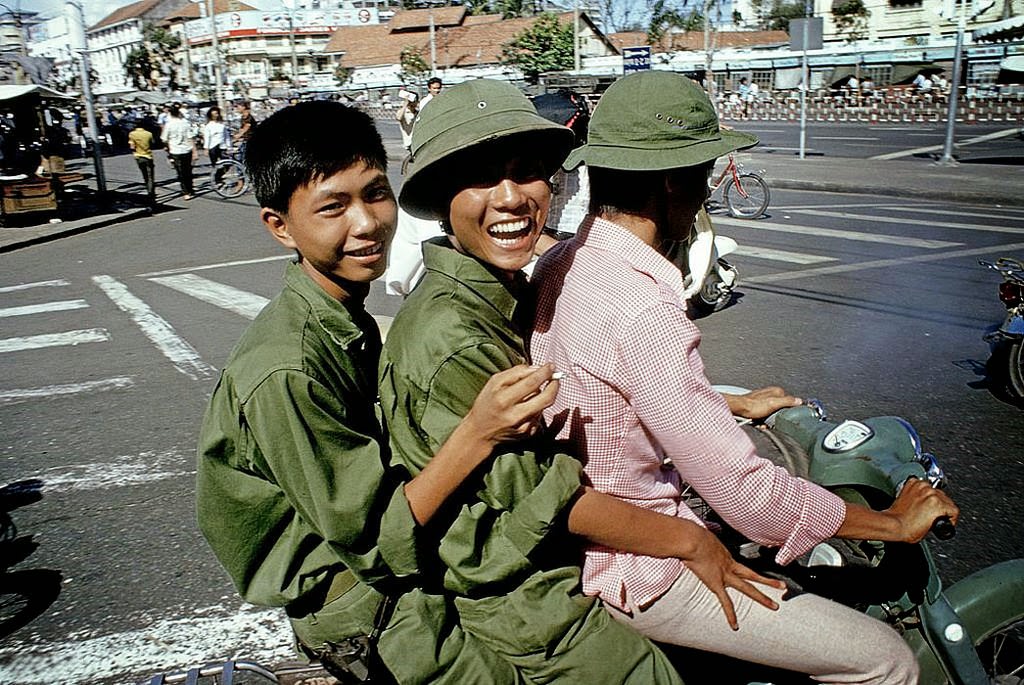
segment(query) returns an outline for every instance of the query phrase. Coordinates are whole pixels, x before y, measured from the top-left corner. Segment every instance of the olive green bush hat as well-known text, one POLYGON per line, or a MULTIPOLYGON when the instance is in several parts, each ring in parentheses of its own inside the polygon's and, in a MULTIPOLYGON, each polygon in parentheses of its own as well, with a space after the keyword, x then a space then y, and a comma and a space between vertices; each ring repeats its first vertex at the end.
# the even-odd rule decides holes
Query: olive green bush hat
POLYGON ((457 165, 465 152, 477 146, 516 137, 517 149, 544 162, 547 176, 552 175, 561 165, 574 142, 574 135, 571 130, 542 118, 528 98, 510 83, 487 79, 476 79, 447 88, 424 108, 414 125, 410 155, 400 196, 400 205, 412 215, 428 219, 446 219, 451 198, 458 189, 453 187, 454 178, 472 177, 472 169, 458 169, 457 165))
POLYGON ((664 71, 646 71, 625 76, 612 84, 602 96, 591 117, 586 144, 570 153, 563 167, 569 171, 584 162, 589 166, 632 171, 657 171, 699 165, 733 151, 750 147, 758 143, 758 138, 745 133, 720 129, 718 118, 704 90, 696 83, 680 74, 664 71))

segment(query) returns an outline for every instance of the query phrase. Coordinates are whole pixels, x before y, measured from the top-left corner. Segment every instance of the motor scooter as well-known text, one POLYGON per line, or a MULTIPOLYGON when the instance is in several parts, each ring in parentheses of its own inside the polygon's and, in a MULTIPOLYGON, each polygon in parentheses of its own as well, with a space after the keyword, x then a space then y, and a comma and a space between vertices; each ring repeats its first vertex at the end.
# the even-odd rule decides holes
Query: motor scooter
POLYGON ((686 254, 682 264, 684 279, 684 298, 688 301, 692 314, 696 317, 705 316, 719 309, 729 302, 738 279, 738 271, 725 257, 737 250, 738 244, 731 238, 716 234, 708 212, 703 207, 698 213, 685 246, 686 254))
MULTIPOLYGON (((986 567, 945 589, 926 540, 916 544, 829 539, 785 568, 774 563, 774 551, 746 540, 726 528, 722 538, 748 566, 766 575, 784 578, 791 585, 861 610, 895 628, 912 648, 920 664, 922 685, 1024 684, 1024 559, 1014 559, 986 567)), ((750 426, 759 453, 795 474, 822 485, 845 499, 878 509, 888 508, 908 478, 925 479, 935 487, 942 487, 947 479, 936 458, 923 450, 921 438, 909 422, 899 417, 887 416, 837 422, 829 421, 822 403, 812 399, 802 406, 777 411, 759 427, 750 426)), ((731 661, 715 665, 715 683, 809 683, 806 676, 731 661)), ((947 540, 955 532, 948 520, 938 520, 932 530, 936 537, 947 540)), ((685 662, 680 670, 686 682, 705 682, 708 671, 688 672, 685 662)), ((737 388, 724 391, 740 394, 746 390, 737 388)))
POLYGON ((998 329, 984 336, 984 340, 993 346, 993 351, 989 366, 1009 397, 1016 402, 1024 401, 1024 356, 1021 351, 1024 346, 1024 264, 1017 259, 1002 257, 993 262, 979 259, 979 264, 998 272, 1003 279, 999 286, 999 297, 1006 308, 1006 318, 998 329))

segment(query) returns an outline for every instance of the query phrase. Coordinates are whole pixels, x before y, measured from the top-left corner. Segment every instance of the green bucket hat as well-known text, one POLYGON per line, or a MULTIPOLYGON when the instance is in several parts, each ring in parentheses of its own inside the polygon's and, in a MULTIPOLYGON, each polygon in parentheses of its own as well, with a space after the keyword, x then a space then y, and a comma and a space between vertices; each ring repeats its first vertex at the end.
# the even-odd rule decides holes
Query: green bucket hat
POLYGON ((588 143, 570 153, 564 165, 568 171, 584 163, 589 166, 632 171, 657 171, 699 165, 733 151, 750 147, 758 143, 758 138, 745 133, 720 129, 718 118, 706 94, 700 86, 682 75, 665 71, 646 71, 625 76, 612 84, 602 96, 592 115, 588 132, 588 143))
POLYGON ((549 176, 557 170, 574 143, 574 135, 571 130, 542 118, 528 98, 510 83, 487 79, 477 79, 452 86, 433 99, 422 111, 414 125, 410 155, 399 200, 403 208, 411 214, 422 218, 439 220, 447 218, 449 202, 458 188, 453 187, 453 178, 465 178, 465 169, 456 175, 457 165, 466 152, 477 146, 516 137, 517 149, 542 160, 549 176))

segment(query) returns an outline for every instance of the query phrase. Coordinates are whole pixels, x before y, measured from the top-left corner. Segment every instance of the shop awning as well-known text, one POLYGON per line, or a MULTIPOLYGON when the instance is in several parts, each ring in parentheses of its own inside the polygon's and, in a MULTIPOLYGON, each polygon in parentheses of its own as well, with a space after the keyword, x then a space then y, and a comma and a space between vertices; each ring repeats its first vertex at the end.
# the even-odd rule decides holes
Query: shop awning
POLYGON ((982 40, 991 41, 1024 38, 1024 15, 1019 15, 1014 17, 994 22, 974 30, 972 33, 974 40, 982 40))
POLYGON ((41 97, 52 99, 62 99, 71 100, 75 98, 41 85, 0 85, 0 101, 10 100, 28 95, 37 94, 41 97))
POLYGON ((1024 55, 1014 55, 1004 58, 1000 64, 1000 69, 1005 71, 1024 72, 1024 55))

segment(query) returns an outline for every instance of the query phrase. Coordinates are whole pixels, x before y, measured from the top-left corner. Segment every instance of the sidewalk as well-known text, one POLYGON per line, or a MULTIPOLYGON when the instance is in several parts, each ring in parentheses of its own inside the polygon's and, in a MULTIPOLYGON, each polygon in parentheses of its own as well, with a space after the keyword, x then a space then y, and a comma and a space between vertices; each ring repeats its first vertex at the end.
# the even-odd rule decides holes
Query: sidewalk
MULTIPOLYGON (((1024 165, 974 164, 965 162, 953 167, 938 166, 928 159, 912 158, 881 160, 829 157, 811 155, 802 160, 790 151, 766 151, 739 156, 748 170, 762 170, 771 188, 863 194, 912 199, 930 199, 957 202, 1024 207, 1024 165)), ((5 252, 147 216, 146 209, 137 205, 142 199, 137 169, 130 155, 104 158, 110 201, 105 209, 95 204, 95 181, 90 176, 77 190, 84 216, 50 224, 44 216, 38 223, 0 229, 0 254, 5 252)), ((163 202, 177 202, 177 182, 157 190, 163 202)), ((389 146, 390 164, 401 164, 401 146, 389 146)), ((69 166, 91 173, 91 160, 74 160, 69 166)))

